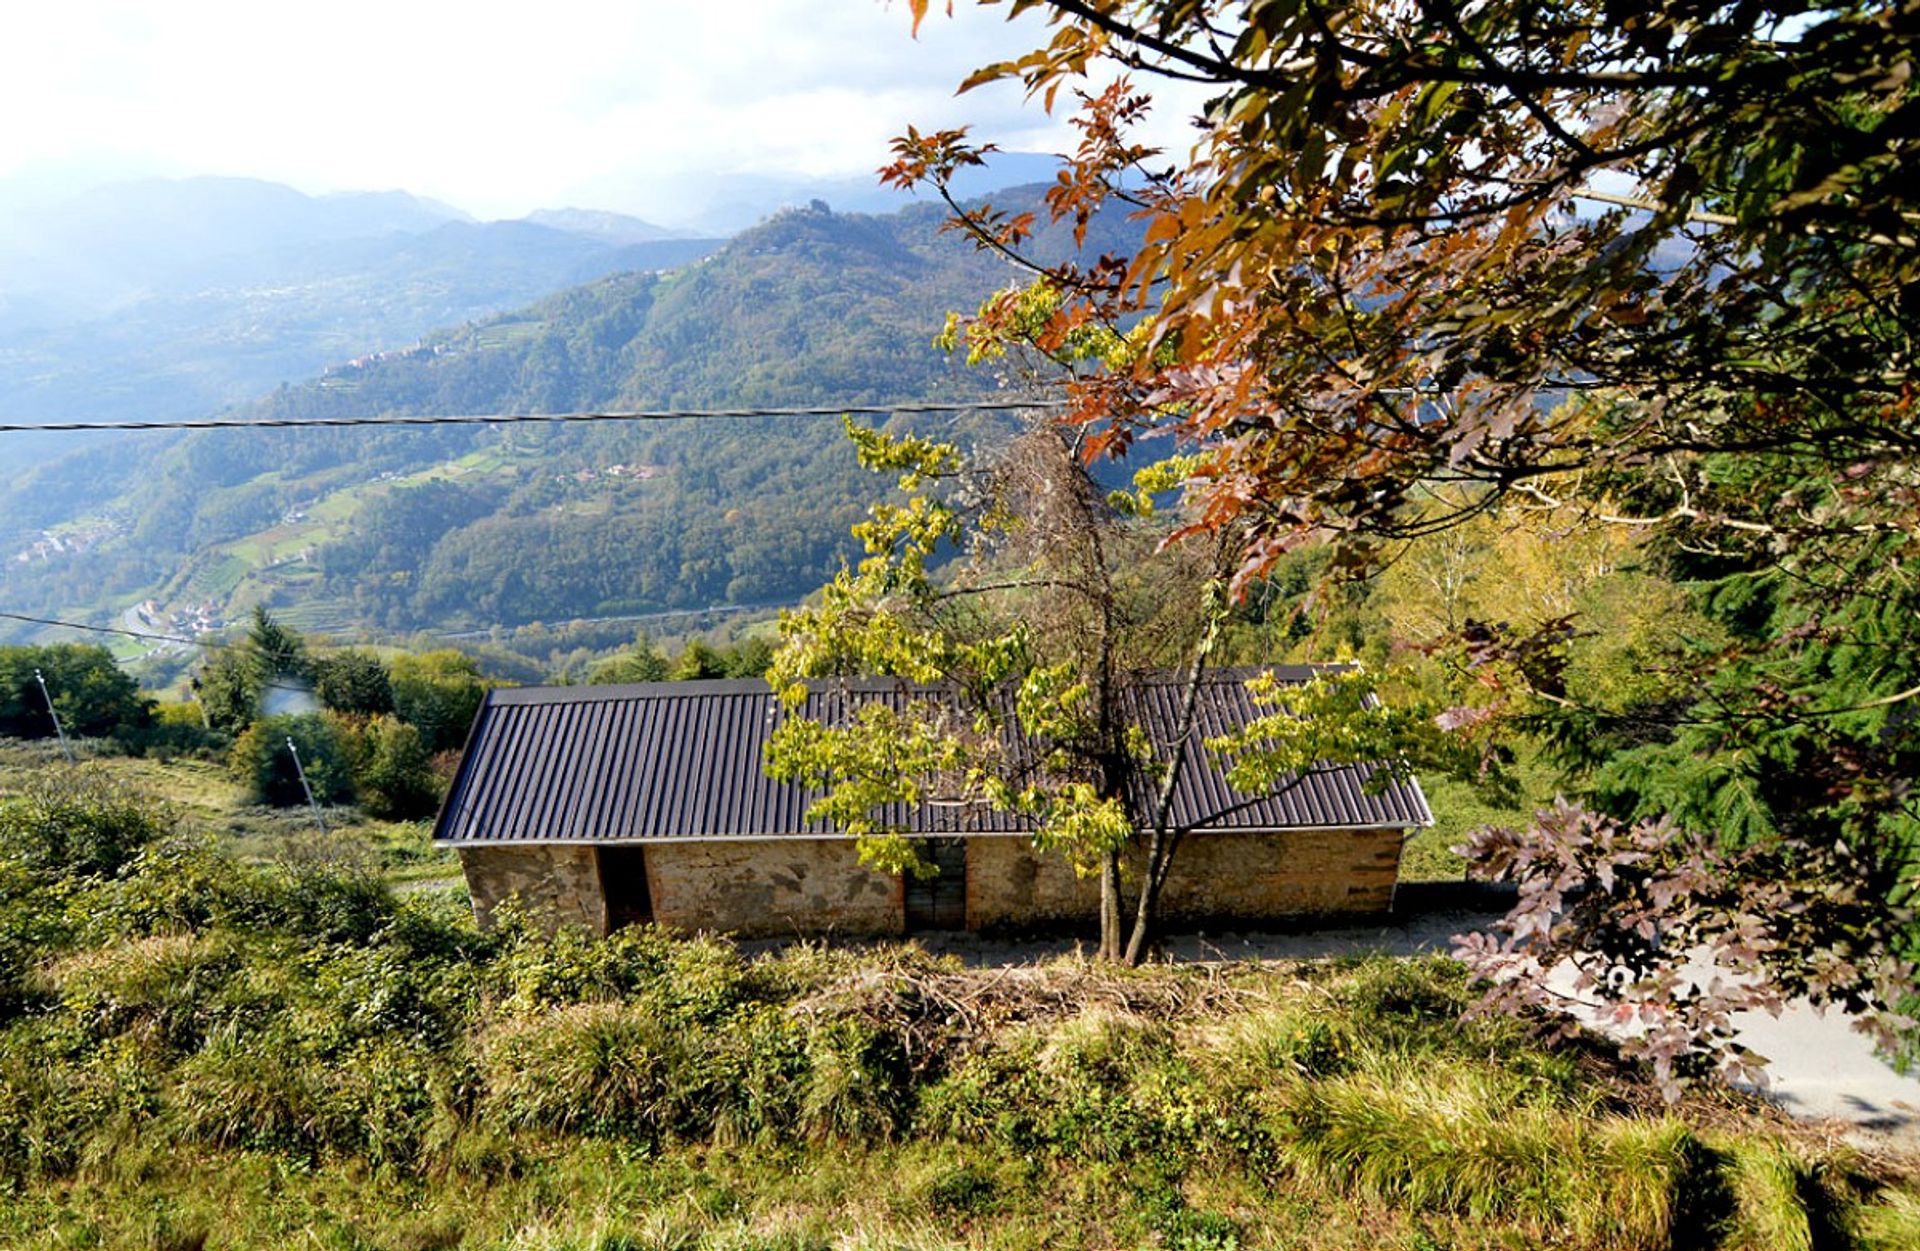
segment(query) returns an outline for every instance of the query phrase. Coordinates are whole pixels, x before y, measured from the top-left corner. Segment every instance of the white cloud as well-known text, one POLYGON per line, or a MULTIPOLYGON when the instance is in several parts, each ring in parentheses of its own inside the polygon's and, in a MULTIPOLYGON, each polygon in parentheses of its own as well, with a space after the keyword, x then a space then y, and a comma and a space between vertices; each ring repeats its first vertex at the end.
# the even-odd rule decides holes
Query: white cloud
POLYGON ((906 6, 867 0, 741 0, 714 6, 673 0, 548 0, 537 4, 476 0, 337 0, 303 7, 246 0, 69 0, 15 9, 0 57, 0 175, 47 165, 137 167, 142 172, 247 174, 315 190, 403 187, 491 216, 512 215, 616 187, 629 202, 594 205, 656 212, 711 176, 744 173, 844 177, 866 174, 885 159, 887 140, 911 122, 924 127, 973 122, 978 133, 1012 147, 1063 147, 1067 133, 1005 85, 954 98, 953 88, 971 68, 1033 47, 1042 27, 1029 18, 1009 28, 1000 9, 961 8, 954 21, 935 15, 912 40, 906 6))

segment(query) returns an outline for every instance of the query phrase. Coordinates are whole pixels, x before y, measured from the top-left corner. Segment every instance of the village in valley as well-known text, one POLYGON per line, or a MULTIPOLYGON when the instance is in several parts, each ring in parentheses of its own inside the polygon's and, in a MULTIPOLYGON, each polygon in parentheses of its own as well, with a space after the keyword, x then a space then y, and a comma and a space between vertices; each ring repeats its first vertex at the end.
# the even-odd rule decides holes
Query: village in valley
POLYGON ((37 118, 0 146, 0 1249, 447 1251, 1497 1251, 1905 1251, 1920 1246, 1920 584, 1920 302, 1920 20, 1907 0, 1761 6, 1090 0, 940 5, 753 0, 724 14, 577 0, 520 16, 347 6, 324 23, 184 1, 164 24, 55 8, 20 18, 15 114, 37 118))
POLYGON ((53 561, 68 556, 83 554, 126 533, 125 523, 111 520, 99 520, 91 522, 81 522, 42 531, 12 556, 15 563, 22 564, 53 561))

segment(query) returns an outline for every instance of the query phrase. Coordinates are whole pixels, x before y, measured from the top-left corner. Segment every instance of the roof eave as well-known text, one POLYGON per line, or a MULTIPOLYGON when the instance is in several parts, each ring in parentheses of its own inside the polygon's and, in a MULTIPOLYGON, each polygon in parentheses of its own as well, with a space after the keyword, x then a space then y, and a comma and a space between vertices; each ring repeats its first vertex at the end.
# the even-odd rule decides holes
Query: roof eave
MULTIPOLYGON (((497 847, 674 845, 717 842, 856 841, 856 836, 838 833, 755 833, 751 834, 709 834, 619 838, 569 837, 433 838, 433 847, 453 849, 497 847)), ((1363 832, 1425 828, 1433 824, 1430 814, 1425 821, 1397 821, 1351 824, 1200 828, 1190 832, 1201 835, 1232 834, 1275 834, 1317 832, 1363 832)), ((1032 830, 977 830, 908 834, 908 838, 1034 838, 1032 830)))

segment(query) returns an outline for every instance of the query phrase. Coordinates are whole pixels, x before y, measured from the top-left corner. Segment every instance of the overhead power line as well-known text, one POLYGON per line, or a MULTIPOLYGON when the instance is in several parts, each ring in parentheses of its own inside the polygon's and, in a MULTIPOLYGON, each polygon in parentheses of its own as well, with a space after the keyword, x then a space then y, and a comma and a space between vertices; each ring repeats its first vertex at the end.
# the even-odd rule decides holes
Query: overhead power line
POLYGON ((1063 409, 1066 400, 997 400, 791 407, 585 411, 551 414, 498 413, 276 418, 217 418, 170 420, 73 421, 44 423, 0 422, 0 433, 238 429, 339 428, 370 426, 414 426, 556 424, 850 416, 877 416, 1063 409))
MULTIPOLYGON (((119 627, 110 627, 16 613, 0 611, 0 619, 87 632, 119 635, 139 639, 175 643, 193 647, 252 654, 254 650, 250 645, 232 643, 205 638, 197 638, 119 627)), ((304 694, 312 694, 308 687, 270 681, 262 683, 265 688, 304 694)), ((123 657, 112 657, 114 663, 122 665, 129 663, 123 657)))
POLYGON ((66 628, 97 633, 113 634, 136 638, 220 649, 247 650, 242 646, 228 643, 117 627, 100 626, 64 620, 0 611, 0 618, 31 624, 66 628))

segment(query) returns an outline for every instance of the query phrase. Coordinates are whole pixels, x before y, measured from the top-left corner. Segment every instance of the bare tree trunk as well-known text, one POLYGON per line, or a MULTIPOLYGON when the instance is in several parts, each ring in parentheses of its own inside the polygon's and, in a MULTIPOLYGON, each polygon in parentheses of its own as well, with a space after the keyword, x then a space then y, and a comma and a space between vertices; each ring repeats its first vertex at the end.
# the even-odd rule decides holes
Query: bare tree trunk
POLYGON ((1154 931, 1159 897, 1166 880, 1173 854, 1184 831, 1170 829, 1173 801, 1177 786, 1190 758, 1190 740, 1197 726, 1200 689, 1205 676, 1207 660, 1218 637, 1217 599, 1222 591, 1217 578, 1206 591, 1207 619, 1184 678, 1180 716, 1174 732, 1171 761, 1158 789, 1151 820, 1151 832, 1131 932, 1127 941, 1124 963, 1135 967, 1143 960, 1154 931))
POLYGON ((1156 828, 1151 835, 1130 933, 1126 945, 1123 963, 1136 968, 1144 958, 1153 932, 1160 884, 1164 882, 1164 865, 1171 849, 1162 828, 1156 828))
POLYGON ((1120 875, 1120 858, 1118 851, 1107 853, 1101 867, 1100 922, 1101 939, 1100 956, 1104 961, 1117 962, 1122 958, 1120 875))

